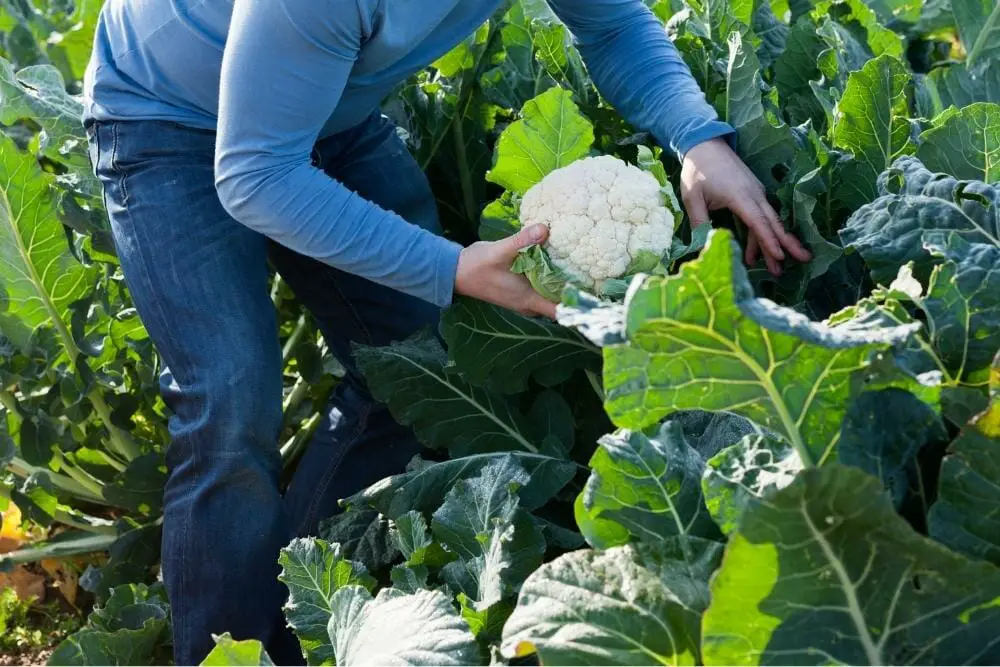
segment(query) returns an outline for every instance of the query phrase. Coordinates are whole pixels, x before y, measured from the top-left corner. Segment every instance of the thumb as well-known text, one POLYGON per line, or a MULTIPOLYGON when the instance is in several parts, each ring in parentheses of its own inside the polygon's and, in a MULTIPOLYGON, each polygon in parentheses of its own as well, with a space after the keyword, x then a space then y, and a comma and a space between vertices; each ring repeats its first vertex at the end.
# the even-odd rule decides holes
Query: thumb
POLYGON ((512 236, 509 237, 500 242, 504 254, 512 256, 522 249, 537 244, 541 244, 547 239, 549 230, 546 225, 540 223, 525 227, 512 236))
POLYGON ((684 201, 685 208, 693 228, 710 221, 708 210, 705 201, 704 196, 699 192, 692 192, 684 201))

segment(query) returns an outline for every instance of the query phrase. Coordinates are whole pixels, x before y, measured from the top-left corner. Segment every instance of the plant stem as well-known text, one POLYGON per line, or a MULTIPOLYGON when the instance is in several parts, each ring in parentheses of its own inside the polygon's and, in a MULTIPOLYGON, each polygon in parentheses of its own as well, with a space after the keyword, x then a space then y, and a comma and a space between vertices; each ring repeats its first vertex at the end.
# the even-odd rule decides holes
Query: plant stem
POLYGON ((473 189, 472 177, 469 169, 464 130, 463 119, 459 118, 453 125, 453 135, 462 195, 465 211, 465 215, 474 231, 478 218, 478 208, 473 189))
POLYGON ((282 352, 282 368, 287 365, 296 348, 308 330, 308 320, 307 316, 304 312, 298 319, 295 329, 291 333, 284 346, 282 352))
POLYGON ((66 493, 95 504, 110 506, 102 496, 99 487, 96 492, 87 485, 77 481, 69 476, 54 472, 48 469, 34 466, 16 456, 7 467, 12 473, 21 478, 27 478, 36 473, 44 473, 49 481, 58 489, 66 493))
POLYGON ((586 375, 592 387, 603 405, 605 400, 605 396, 601 382, 601 381, 593 371, 587 370, 586 375))
POLYGON ((299 377, 288 396, 286 398, 283 405, 283 414, 287 415, 297 407, 308 394, 309 389, 309 385, 303 378, 299 377))
POLYGON ((308 443, 323 418, 318 412, 312 415, 302 423, 299 430, 280 448, 280 453, 282 461, 286 463, 297 455, 300 450, 308 443))
POLYGON ((57 509, 54 518, 55 521, 88 533, 108 535, 116 535, 117 531, 114 523, 106 520, 97 520, 96 517, 94 523, 83 521, 75 517, 72 513, 57 509))
POLYGON ((110 443, 116 452, 124 457, 126 461, 131 461, 140 456, 141 451, 129 434, 113 424, 111 417, 111 411, 98 387, 96 387, 87 395, 97 414, 105 426, 109 434, 110 443))

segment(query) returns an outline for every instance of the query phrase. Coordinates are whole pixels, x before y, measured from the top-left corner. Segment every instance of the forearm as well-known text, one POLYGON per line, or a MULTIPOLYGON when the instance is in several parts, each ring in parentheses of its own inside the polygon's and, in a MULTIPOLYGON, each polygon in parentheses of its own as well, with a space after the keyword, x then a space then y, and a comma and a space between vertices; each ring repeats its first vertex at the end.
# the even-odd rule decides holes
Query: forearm
POLYGON ((221 172, 218 184, 219 196, 235 219, 288 248, 342 270, 441 306, 451 303, 456 266, 461 246, 415 225, 363 198, 306 162, 289 167, 267 168, 244 164, 241 171, 230 174, 221 172))
POLYGON ((721 122, 659 21, 640 0, 551 0, 554 9, 562 15, 576 38, 578 47, 601 94, 632 124, 651 133, 661 145, 682 156, 695 145, 712 138, 734 134, 733 127, 721 122))

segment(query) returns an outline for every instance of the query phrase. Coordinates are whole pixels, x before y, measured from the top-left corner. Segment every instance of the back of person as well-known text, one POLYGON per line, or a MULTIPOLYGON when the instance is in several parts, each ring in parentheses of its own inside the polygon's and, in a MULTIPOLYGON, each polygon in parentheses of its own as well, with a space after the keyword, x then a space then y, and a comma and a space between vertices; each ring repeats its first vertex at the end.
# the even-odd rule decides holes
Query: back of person
MULTIPOLYGON (((222 61, 234 8, 233 0, 107 0, 99 19, 94 53, 85 81, 88 117, 104 120, 147 119, 167 120, 205 129, 216 129, 222 61)), ((486 19, 503 0, 267 0, 282 6, 285 19, 301 30, 315 8, 357 25, 363 41, 340 102, 318 134, 322 138, 357 125, 391 92, 395 85, 453 47, 486 19)), ((267 66, 255 74, 260 94, 280 94, 280 81, 271 80, 267 66)), ((294 60, 297 51, 308 47, 303 43, 295 46, 284 56, 294 60)))

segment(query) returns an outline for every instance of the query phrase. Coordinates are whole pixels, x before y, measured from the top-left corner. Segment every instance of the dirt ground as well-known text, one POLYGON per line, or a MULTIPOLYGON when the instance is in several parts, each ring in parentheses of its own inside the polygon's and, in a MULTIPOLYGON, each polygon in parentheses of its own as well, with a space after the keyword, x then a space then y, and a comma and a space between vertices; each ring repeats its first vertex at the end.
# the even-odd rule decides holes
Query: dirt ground
POLYGON ((45 665, 54 650, 54 646, 41 649, 37 649, 25 653, 15 654, 0 654, 0 667, 45 665))

